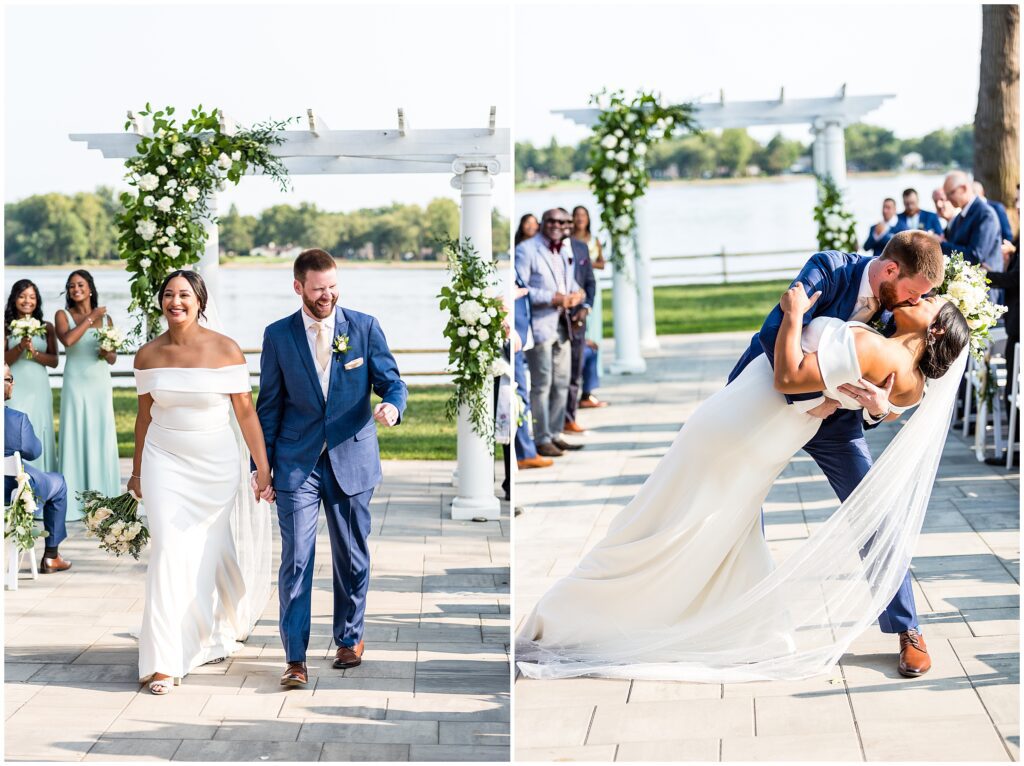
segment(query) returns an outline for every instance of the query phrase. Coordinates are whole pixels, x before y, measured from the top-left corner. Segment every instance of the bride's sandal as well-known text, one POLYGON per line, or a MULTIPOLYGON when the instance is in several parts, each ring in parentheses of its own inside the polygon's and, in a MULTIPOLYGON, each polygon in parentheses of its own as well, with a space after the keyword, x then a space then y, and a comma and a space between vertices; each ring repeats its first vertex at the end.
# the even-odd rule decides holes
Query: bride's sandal
POLYGON ((148 684, 148 688, 151 693, 158 696, 166 695, 172 690, 173 686, 181 685, 179 678, 166 677, 168 678, 154 679, 148 684))

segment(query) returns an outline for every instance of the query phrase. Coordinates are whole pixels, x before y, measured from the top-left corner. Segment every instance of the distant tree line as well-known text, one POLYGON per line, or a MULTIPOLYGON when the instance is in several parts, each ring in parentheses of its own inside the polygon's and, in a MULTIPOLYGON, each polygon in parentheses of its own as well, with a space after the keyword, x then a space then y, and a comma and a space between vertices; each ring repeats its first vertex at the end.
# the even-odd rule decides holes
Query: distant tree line
MULTIPOLYGON (((648 154, 653 177, 705 178, 810 172, 810 143, 788 139, 778 133, 762 145, 744 130, 736 128, 684 136, 659 143, 648 154)), ((973 164, 973 126, 964 125, 952 130, 939 129, 919 138, 899 139, 891 130, 857 122, 845 128, 847 163, 850 171, 883 171, 899 169, 906 154, 919 153, 923 167, 942 168, 957 166, 969 169, 973 164)), ((535 146, 528 142, 517 142, 515 148, 515 166, 516 182, 551 179, 567 179, 576 174, 588 172, 590 140, 585 140, 576 145, 559 145, 553 137, 547 146, 535 146)))
MULTIPOLYGON (((309 203, 275 205, 256 216, 240 214, 234 204, 219 220, 219 239, 222 255, 250 255, 255 249, 270 250, 286 247, 322 247, 338 257, 382 260, 439 259, 438 241, 458 236, 460 214, 457 203, 447 198, 436 198, 425 206, 402 204, 344 212, 324 211, 309 203)), ((36 195, 5 205, 5 262, 15 265, 42 265, 117 260, 115 217, 120 206, 111 187, 99 187, 96 191, 67 195, 59 193, 36 195)), ((509 220, 494 210, 491 216, 494 254, 508 253, 510 235, 509 220)))

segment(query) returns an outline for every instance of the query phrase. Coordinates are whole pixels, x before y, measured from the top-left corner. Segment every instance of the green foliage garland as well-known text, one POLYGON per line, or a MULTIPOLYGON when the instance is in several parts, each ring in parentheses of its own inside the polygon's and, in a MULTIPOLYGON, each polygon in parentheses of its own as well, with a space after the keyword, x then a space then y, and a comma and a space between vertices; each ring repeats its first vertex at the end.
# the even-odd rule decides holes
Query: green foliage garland
POLYGON ((4 531, 4 538, 13 542, 19 552, 30 550, 35 544, 37 538, 47 536, 46 532, 36 528, 34 514, 37 507, 37 501, 26 473, 23 468, 21 473, 17 477, 17 486, 13 493, 10 505, 5 507, 4 531))
POLYGON ((829 175, 816 177, 819 187, 819 201, 814 210, 814 219, 818 226, 817 238, 819 251, 832 250, 851 253, 858 252, 858 246, 854 217, 845 207, 842 193, 829 175))
MULTIPOLYGON (((134 335, 140 338, 144 326, 148 328, 148 338, 154 337, 161 331, 159 302, 153 293, 166 274, 176 269, 186 268, 200 260, 206 244, 205 220, 212 216, 207 202, 214 190, 222 190, 228 180, 236 184, 251 166, 274 178, 284 191, 289 188, 287 172, 280 159, 270 149, 283 142, 280 132, 290 121, 268 121, 230 134, 222 129, 220 110, 204 111, 201 105, 191 111, 191 116, 178 126, 173 116, 176 110, 171 106, 154 112, 148 102, 139 115, 152 118, 152 134, 144 136, 138 142, 137 155, 126 161, 126 179, 132 190, 119 195, 123 209, 117 216, 119 254, 130 274, 132 300, 128 310, 139 313, 134 335)), ((132 126, 130 121, 125 123, 126 130, 132 126)))

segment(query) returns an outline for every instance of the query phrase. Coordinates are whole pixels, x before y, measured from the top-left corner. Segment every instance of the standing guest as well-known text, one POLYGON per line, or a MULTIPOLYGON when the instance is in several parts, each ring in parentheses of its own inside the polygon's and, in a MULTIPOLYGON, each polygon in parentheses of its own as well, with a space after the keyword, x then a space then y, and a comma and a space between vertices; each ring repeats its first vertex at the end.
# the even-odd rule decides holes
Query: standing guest
MULTIPOLYGON (((59 545, 66 537, 67 489, 64 478, 58 473, 40 471, 28 461, 39 461, 43 446, 26 414, 13 408, 10 403, 13 399, 15 379, 9 366, 5 364, 4 381, 5 409, 5 426, 4 431, 5 457, 9 457, 18 451, 24 461, 30 484, 42 507, 44 529, 47 534, 44 539, 45 548, 40 568, 40 573, 47 574, 65 570, 71 568, 71 562, 62 558, 59 553, 59 545)), ((17 483, 15 477, 5 477, 5 502, 9 502, 17 483)))
POLYGON ((945 237, 945 232, 948 228, 949 223, 959 211, 947 198, 942 187, 938 187, 932 193, 932 198, 941 225, 943 229, 942 237, 945 237))
POLYGON ((533 435, 539 455, 559 458, 565 450, 580 449, 582 445, 568 443, 559 437, 564 422, 571 362, 569 311, 583 301, 584 293, 576 284, 571 265, 571 247, 565 235, 570 220, 568 215, 553 209, 543 213, 541 232, 515 247, 515 270, 528 288, 531 305, 531 327, 534 345, 526 353, 531 379, 530 395, 534 426, 533 435))
POLYGON ((71 503, 68 520, 82 519, 81 507, 75 493, 88 489, 95 490, 107 496, 117 496, 121 483, 110 368, 116 361, 116 352, 103 352, 99 347, 97 327, 112 325, 105 306, 98 305, 98 295, 93 278, 87 270, 75 270, 69 277, 65 286, 66 308, 58 311, 54 322, 57 336, 66 349, 66 355, 61 402, 59 445, 60 469, 66 480, 71 503))
POLYGON ((899 219, 896 213, 896 201, 891 198, 887 198, 883 201, 882 212, 882 220, 873 226, 864 245, 864 249, 872 252, 875 257, 879 257, 894 233, 901 231, 899 219))
MULTIPOLYGON (((607 406, 606 402, 601 401, 592 393, 599 386, 600 368, 600 346, 603 336, 602 291, 595 272, 595 289, 590 311, 587 317, 586 337, 590 343, 595 358, 593 362, 593 375, 589 377, 585 374, 582 395, 579 403, 580 408, 591 408, 607 406), (588 389, 587 381, 594 382, 594 387, 588 389)), ((606 264, 601 243, 591 232, 591 219, 588 209, 583 206, 576 206, 573 210, 573 237, 587 244, 591 265, 594 270, 603 271, 606 264)))
MULTIPOLYGON (((569 236, 573 257, 573 273, 576 283, 583 289, 585 297, 581 303, 569 312, 570 325, 571 366, 564 426, 563 430, 568 433, 584 433, 584 429, 576 422, 576 413, 580 398, 584 361, 584 353, 588 320, 596 294, 596 280, 587 244, 569 236)), ((575 227, 575 216, 571 229, 575 227)))
POLYGON ((531 431, 530 391, 528 385, 525 351, 533 347, 532 332, 530 328, 531 319, 529 289, 520 275, 516 271, 514 293, 514 332, 512 340, 516 394, 522 402, 521 422, 517 425, 514 442, 518 469, 544 468, 554 464, 552 459, 538 455, 531 431))
POLYGON ((583 395, 580 404, 581 408, 607 407, 608 403, 597 399, 593 392, 600 388, 598 345, 587 337, 584 349, 584 360, 582 382, 583 395))
POLYGON ((911 187, 902 192, 904 211, 898 215, 898 224, 902 229, 913 230, 925 230, 940 236, 943 234, 943 225, 938 215, 929 211, 922 210, 919 205, 919 197, 917 191, 911 187))
POLYGON ((1003 266, 999 221, 995 211, 976 196, 967 174, 962 171, 953 171, 946 176, 942 189, 950 203, 960 208, 960 212, 954 216, 947 227, 942 248, 944 254, 948 256, 954 251, 962 252, 966 261, 973 264, 982 264, 991 271, 1000 271, 1003 266))
POLYGON ((984 186, 979 181, 973 181, 973 189, 977 198, 984 202, 993 209, 997 216, 999 222, 1001 235, 1002 239, 1008 242, 1012 242, 1014 237, 1013 230, 1005 207, 1001 202, 986 199, 984 186))
POLYGON ((528 213, 521 217, 515 236, 514 244, 517 245, 524 241, 533 237, 538 233, 540 226, 535 216, 528 213))
POLYGON ((41 298, 37 287, 31 280, 23 279, 14 283, 5 308, 5 325, 7 336, 5 363, 10 366, 14 378, 18 381, 17 390, 8 403, 11 408, 26 414, 42 445, 41 452, 30 464, 43 472, 55 472, 58 466, 53 419, 53 400, 47 368, 56 368, 58 363, 57 340, 53 324, 44 320, 41 298), (9 333, 12 321, 33 318, 44 323, 46 330, 46 337, 18 338, 9 333))

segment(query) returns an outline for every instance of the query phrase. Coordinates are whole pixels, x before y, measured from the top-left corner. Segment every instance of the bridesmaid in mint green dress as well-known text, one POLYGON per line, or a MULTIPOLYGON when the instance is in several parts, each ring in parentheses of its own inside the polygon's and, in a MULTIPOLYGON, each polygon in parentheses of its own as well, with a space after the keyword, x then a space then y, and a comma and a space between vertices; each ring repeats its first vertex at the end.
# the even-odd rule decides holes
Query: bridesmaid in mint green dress
POLYGON ((116 353, 102 353, 99 348, 96 329, 104 323, 111 324, 105 307, 98 305, 98 296, 93 279, 87 271, 77 270, 70 275, 65 288, 67 308, 57 312, 55 319, 56 333, 66 350, 61 407, 59 441, 60 471, 64 475, 68 489, 68 520, 82 519, 81 505, 76 498, 76 492, 88 489, 96 490, 107 496, 120 495, 121 485, 110 368, 116 360, 116 353))
POLYGON ((39 458, 27 462, 42 471, 51 472, 57 471, 58 465, 54 431, 52 394, 47 368, 56 368, 58 361, 56 333, 52 324, 43 320, 42 301, 37 287, 31 280, 21 279, 13 285, 5 310, 6 345, 5 360, 15 380, 13 395, 6 403, 10 408, 26 413, 36 435, 41 440, 43 451, 39 458), (11 321, 34 318, 46 325, 46 336, 20 339, 9 332, 11 321))

